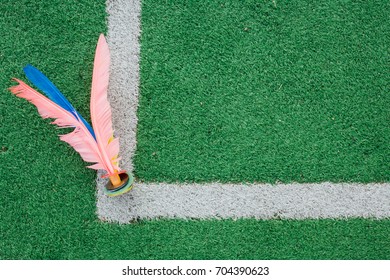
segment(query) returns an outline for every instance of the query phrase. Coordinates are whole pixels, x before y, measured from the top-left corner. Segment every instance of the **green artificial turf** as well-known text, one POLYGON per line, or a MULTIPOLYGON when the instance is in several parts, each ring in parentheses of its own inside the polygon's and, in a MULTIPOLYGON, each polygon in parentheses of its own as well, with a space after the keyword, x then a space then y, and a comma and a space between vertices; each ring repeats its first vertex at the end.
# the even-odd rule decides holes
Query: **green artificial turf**
POLYGON ((141 48, 141 88, 137 153, 135 158, 136 176, 145 181, 248 182, 381 182, 390 180, 390 138, 389 51, 389 1, 261 1, 257 0, 233 1, 162 1, 144 0, 143 4, 141 48))
MULTIPOLYGON (((0 259, 388 259, 390 250, 389 230, 390 220, 372 220, 368 219, 291 221, 281 220, 259 221, 249 219, 235 221, 231 220, 195 221, 171 220, 141 221, 126 225, 110 224, 99 221, 95 213, 95 171, 84 168, 87 164, 82 161, 77 153, 65 143, 58 140, 57 134, 62 132, 49 125, 49 120, 42 120, 33 105, 12 95, 7 88, 13 84, 10 80, 13 76, 24 79, 22 67, 30 63, 42 70, 58 87, 88 120, 89 114, 89 93, 94 49, 99 33, 106 31, 105 18, 105 1, 88 0, 78 1, 21 1, 1 0, 0 5, 0 137, 0 186, 2 190, 0 197, 0 259)), ((147 90, 144 83, 141 94, 147 90)))
POLYGON ((90 223, 96 220, 95 211, 95 184, 96 172, 85 168, 86 164, 72 148, 58 139, 58 134, 63 134, 64 130, 58 130, 47 120, 42 119, 33 105, 12 95, 7 88, 15 84, 10 78, 15 77, 27 81, 21 69, 29 62, 47 75, 85 118, 89 119, 89 95, 94 51, 99 34, 106 31, 104 1, 85 0, 81 1, 16 1, 1 0, 0 5, 0 84, 0 185, 2 191, 0 195, 0 259, 9 258, 79 258, 85 256, 88 252, 82 254, 80 248, 93 248, 95 241, 88 237, 87 230, 90 223))

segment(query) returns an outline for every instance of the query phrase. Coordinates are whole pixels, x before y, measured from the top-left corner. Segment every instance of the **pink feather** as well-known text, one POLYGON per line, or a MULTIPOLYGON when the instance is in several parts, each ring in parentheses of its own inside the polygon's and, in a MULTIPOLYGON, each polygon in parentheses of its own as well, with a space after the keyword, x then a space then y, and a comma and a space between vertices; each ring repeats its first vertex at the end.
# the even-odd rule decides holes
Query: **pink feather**
POLYGON ((90 105, 92 125, 94 130, 98 147, 102 160, 102 161, 98 163, 98 167, 104 166, 104 168, 110 176, 115 173, 120 170, 118 166, 119 140, 113 137, 113 133, 111 117, 112 117, 111 108, 107 98, 107 91, 109 80, 109 75, 110 55, 108 46, 103 34, 101 34, 98 41, 95 54, 91 93, 91 100, 90 105))
POLYGON ((102 169, 106 171, 108 176, 114 175, 120 171, 118 164, 120 158, 118 158, 119 148, 119 139, 113 137, 113 132, 111 118, 111 109, 107 99, 107 91, 109 79, 109 69, 110 59, 108 46, 103 35, 101 34, 98 41, 95 56, 93 72, 91 94, 91 118, 96 140, 83 122, 71 113, 36 91, 20 80, 14 79, 19 84, 10 88, 10 91, 18 97, 26 99, 37 107, 39 114, 44 118, 50 118, 57 119, 51 123, 61 127, 75 127, 74 131, 68 134, 60 136, 60 139, 68 143, 80 154, 84 161, 96 163, 88 167, 94 169, 102 169))
POLYGON ((100 163, 102 161, 97 144, 93 137, 83 123, 68 111, 64 109, 46 97, 36 91, 20 80, 14 79, 19 84, 10 88, 9 90, 18 97, 26 99, 37 107, 39 114, 44 118, 52 118, 56 120, 51 123, 63 128, 68 127, 75 127, 74 131, 68 134, 60 136, 60 139, 68 143, 80 154, 84 161, 89 162, 96 162, 100 163))

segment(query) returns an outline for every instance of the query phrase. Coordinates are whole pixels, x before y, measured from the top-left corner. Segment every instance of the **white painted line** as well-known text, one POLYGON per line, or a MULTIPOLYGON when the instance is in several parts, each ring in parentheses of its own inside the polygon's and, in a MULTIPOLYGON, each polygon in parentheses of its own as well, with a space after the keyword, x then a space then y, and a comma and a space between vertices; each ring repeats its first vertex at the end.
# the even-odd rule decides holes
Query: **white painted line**
POLYGON ((135 189, 127 195, 114 198, 104 197, 100 198, 99 216, 103 219, 122 223, 126 223, 136 219, 161 218, 196 218, 200 219, 219 218, 245 218, 268 219, 278 218, 293 219, 318 218, 338 218, 357 217, 384 218, 389 217, 390 209, 390 189, 388 184, 334 184, 330 183, 308 184, 248 185, 240 184, 225 184, 211 183, 206 185, 198 184, 148 184, 140 183, 135 185, 135 189))
MULTIPOLYGON (((196 184, 136 183, 134 189, 129 193, 122 196, 111 198, 104 195, 103 190, 105 182, 98 178, 97 205, 97 215, 102 220, 123 223, 127 223, 137 219, 172 218, 195 218, 199 219, 222 218, 245 218, 268 219, 279 218, 294 219, 317 218, 339 218, 360 217, 381 219, 390 217, 390 183, 377 184, 339 183, 299 184, 222 184, 218 183, 196 184)), ((108 42, 111 50, 112 62, 109 91, 110 101, 113 108, 113 124, 116 129, 116 135, 120 137, 121 145, 122 168, 131 172, 133 168, 131 160, 136 146, 136 139, 139 73, 139 54, 140 14, 141 8, 139 0, 107 0, 108 22, 108 42)))

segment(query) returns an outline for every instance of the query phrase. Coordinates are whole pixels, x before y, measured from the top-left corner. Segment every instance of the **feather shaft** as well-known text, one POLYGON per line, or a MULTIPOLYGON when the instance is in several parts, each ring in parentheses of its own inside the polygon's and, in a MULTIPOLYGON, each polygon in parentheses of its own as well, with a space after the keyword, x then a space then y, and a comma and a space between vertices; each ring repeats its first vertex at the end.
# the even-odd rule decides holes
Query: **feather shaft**
POLYGON ((107 166, 107 171, 110 176, 115 174, 121 169, 119 169, 117 156, 119 152, 119 141, 113 138, 113 133, 111 117, 112 116, 111 109, 107 96, 107 91, 109 79, 109 70, 110 58, 108 45, 103 35, 101 34, 98 41, 95 54, 91 92, 91 103, 90 107, 92 124, 94 129, 98 146, 103 159, 103 163, 107 166))

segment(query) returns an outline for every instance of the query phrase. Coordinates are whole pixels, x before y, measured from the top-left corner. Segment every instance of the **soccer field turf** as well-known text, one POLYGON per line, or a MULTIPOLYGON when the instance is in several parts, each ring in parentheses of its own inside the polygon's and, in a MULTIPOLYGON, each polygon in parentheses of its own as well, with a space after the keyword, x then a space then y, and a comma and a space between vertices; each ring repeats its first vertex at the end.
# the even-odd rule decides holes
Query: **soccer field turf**
MULTIPOLYGON (((390 97, 385 91, 388 75, 387 2, 333 4, 323 1, 315 6, 309 1, 292 4, 250 1, 238 5, 235 1, 215 2, 207 6, 185 5, 179 1, 171 1, 172 5, 159 5, 145 0, 142 11, 141 76, 138 139, 135 172, 138 178, 147 181, 259 181, 272 182, 279 181, 318 182, 322 181, 389 182, 389 112, 387 106, 390 97), (269 41, 262 42, 255 33, 263 34, 269 41), (338 29, 340 37, 334 38, 334 29, 338 29), (315 55, 317 47, 324 51, 315 55), (266 62, 261 59, 262 52, 267 58, 266 62), (296 21, 287 21, 289 14, 296 21), (307 41, 298 40, 303 36, 307 41)), ((95 193, 95 172, 84 168, 85 164, 74 151, 58 139, 55 129, 39 116, 32 105, 13 96, 5 89, 11 85, 10 77, 23 77, 21 68, 29 62, 44 71, 84 116, 89 117, 89 94, 94 46, 99 33, 107 31, 104 1, 87 0, 74 2, 48 1, 27 1, 1 1, 0 55, 1 73, 0 184, 3 189, 0 206, 0 259, 67 259, 71 258, 126 259, 388 259, 390 246, 388 235, 390 220, 355 219, 339 220, 256 220, 252 219, 199 221, 171 220, 140 221, 127 225, 103 223, 96 218, 95 193)))
POLYGON ((281 1, 275 6, 272 1, 167 1, 143 1, 141 51, 141 88, 138 131, 138 144, 135 159, 135 173, 141 180, 170 182, 183 181, 208 182, 212 181, 229 182, 383 182, 390 180, 390 142, 388 78, 388 25, 386 21, 386 4, 372 3, 331 3, 327 1, 281 1))

